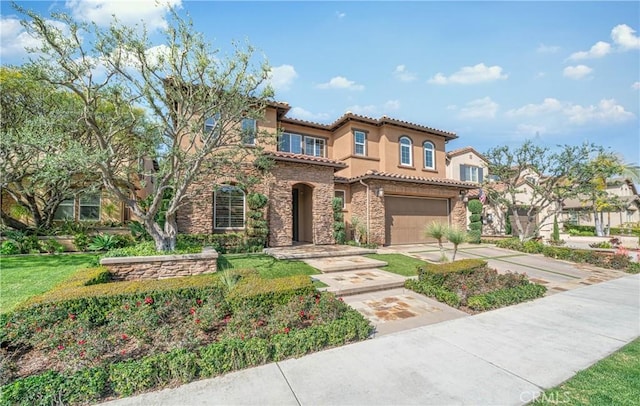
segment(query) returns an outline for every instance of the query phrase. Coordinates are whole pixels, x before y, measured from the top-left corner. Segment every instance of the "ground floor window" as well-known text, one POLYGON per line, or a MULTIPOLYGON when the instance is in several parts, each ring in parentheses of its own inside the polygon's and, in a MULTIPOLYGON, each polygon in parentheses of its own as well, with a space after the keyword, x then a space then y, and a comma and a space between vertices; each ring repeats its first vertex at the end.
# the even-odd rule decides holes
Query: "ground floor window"
POLYGON ((341 206, 344 210, 346 207, 345 190, 335 190, 334 195, 335 198, 341 200, 341 206))
POLYGON ((56 211, 54 215, 55 220, 75 220, 75 199, 67 199, 61 202, 56 211))
POLYGON ((245 227, 245 194, 243 190, 235 186, 225 185, 214 192, 214 225, 215 229, 237 229, 245 227))
POLYGON ((79 220, 84 221, 100 221, 100 210, 101 202, 100 195, 96 194, 88 194, 82 195, 79 199, 79 220))

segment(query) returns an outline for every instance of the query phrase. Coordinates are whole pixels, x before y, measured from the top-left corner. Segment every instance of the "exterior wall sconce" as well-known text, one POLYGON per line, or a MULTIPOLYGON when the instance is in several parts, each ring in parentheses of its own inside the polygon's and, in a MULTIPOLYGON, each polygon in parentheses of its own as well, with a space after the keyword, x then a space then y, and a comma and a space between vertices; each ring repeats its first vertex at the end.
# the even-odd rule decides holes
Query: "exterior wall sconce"
POLYGON ((469 202, 468 201, 467 192, 464 190, 460 190, 459 195, 459 199, 465 203, 469 202))
POLYGON ((380 198, 384 197, 384 189, 381 187, 380 187, 376 189, 375 194, 376 196, 380 198))

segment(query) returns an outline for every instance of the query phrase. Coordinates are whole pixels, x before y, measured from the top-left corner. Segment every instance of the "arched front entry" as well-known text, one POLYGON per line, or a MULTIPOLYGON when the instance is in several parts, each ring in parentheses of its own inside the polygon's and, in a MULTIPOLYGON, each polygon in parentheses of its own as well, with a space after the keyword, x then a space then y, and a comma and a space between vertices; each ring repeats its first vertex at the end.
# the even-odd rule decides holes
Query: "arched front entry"
POLYGON ((313 188, 303 183, 299 183, 292 186, 292 242, 304 242, 313 243, 313 188))

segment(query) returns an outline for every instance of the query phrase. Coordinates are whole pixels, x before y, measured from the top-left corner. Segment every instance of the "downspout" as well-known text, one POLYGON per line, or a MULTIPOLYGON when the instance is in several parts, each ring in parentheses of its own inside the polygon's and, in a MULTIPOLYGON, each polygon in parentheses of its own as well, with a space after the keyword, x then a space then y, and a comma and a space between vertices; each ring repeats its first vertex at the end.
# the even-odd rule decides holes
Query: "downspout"
POLYGON ((367 192, 366 199, 367 222, 367 244, 369 244, 370 240, 369 236, 370 230, 370 188, 368 184, 364 183, 362 179, 358 180, 362 185, 366 187, 367 192))

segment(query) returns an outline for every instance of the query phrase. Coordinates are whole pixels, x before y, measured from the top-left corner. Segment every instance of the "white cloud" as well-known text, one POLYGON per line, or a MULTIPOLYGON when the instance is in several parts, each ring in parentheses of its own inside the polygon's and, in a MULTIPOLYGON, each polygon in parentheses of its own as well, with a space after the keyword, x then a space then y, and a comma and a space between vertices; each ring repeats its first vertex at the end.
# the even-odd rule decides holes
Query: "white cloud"
POLYGON ((611 32, 611 37, 615 44, 619 46, 621 50, 627 50, 640 49, 640 37, 634 34, 636 31, 630 27, 625 24, 621 24, 614 27, 611 32))
POLYGON ((371 104, 367 105, 356 105, 348 106, 346 110, 354 113, 363 115, 368 116, 379 116, 385 114, 385 115, 391 111, 395 111, 399 110, 401 106, 399 100, 389 100, 384 103, 380 105, 371 104))
POLYGON ((563 69, 563 76, 575 80, 583 79, 593 71, 593 69, 585 65, 579 65, 575 66, 569 66, 563 69))
POLYGON ((385 110, 390 110, 392 111, 401 109, 400 108, 400 104, 399 100, 388 100, 388 101, 384 103, 383 107, 385 110))
POLYGON ((636 82, 634 82, 631 86, 632 89, 635 90, 640 90, 640 82, 638 81, 636 82))
POLYGON ((326 121, 330 116, 326 113, 313 113, 300 107, 294 107, 289 111, 287 115, 296 118, 309 121, 326 121))
POLYGON ((496 65, 489 67, 482 63, 472 66, 468 66, 462 68, 448 77, 441 73, 437 73, 435 76, 428 80, 428 83, 443 85, 452 83, 461 84, 472 84, 484 82, 488 82, 498 80, 505 79, 509 76, 506 74, 502 74, 502 67, 496 65))
POLYGON ((541 43, 536 50, 539 53, 555 53, 559 51, 560 49, 560 47, 551 45, 552 46, 546 45, 541 43))
POLYGON ((346 111, 351 112, 362 115, 369 116, 374 116, 379 114, 379 110, 377 106, 375 105, 363 105, 365 106, 357 105, 353 105, 347 107, 346 111))
POLYGON ((407 70, 405 65, 397 65, 393 73, 394 77, 401 81, 405 82, 409 82, 413 81, 417 79, 417 76, 413 73, 407 70))
POLYGON ((338 19, 342 19, 346 17, 346 13, 337 11, 336 14, 336 15, 338 19))
POLYGON ((569 60, 575 60, 592 59, 601 58, 610 53, 611 49, 611 46, 608 42, 599 41, 591 47, 589 51, 582 51, 576 52, 570 55, 569 60))
POLYGON ((134 25, 144 21, 148 30, 152 31, 159 28, 165 28, 167 24, 164 18, 168 10, 168 6, 181 7, 183 1, 179 0, 166 0, 162 2, 157 2, 154 0, 116 1, 112 0, 67 0, 65 6, 71 10, 71 15, 76 19, 80 21, 90 21, 102 26, 108 26, 111 22, 114 15, 125 25, 134 25))
POLYGON ((613 124, 626 121, 636 117, 633 113, 626 111, 624 107, 616 102, 614 99, 603 99, 596 105, 590 105, 584 106, 568 102, 564 102, 554 98, 546 98, 541 104, 528 104, 519 108, 507 111, 506 116, 517 118, 524 118, 528 120, 534 120, 534 123, 523 123, 518 126, 522 129, 530 129, 537 128, 541 132, 540 128, 553 128, 558 129, 569 126, 578 126, 591 123, 608 124, 613 124))
POLYGON ((284 64, 277 67, 272 67, 269 73, 269 81, 274 90, 279 91, 277 90, 284 91, 289 90, 294 80, 299 76, 292 65, 284 64))
POLYGON ((528 104, 522 107, 517 109, 513 109, 506 112, 507 115, 515 117, 522 116, 538 116, 538 115, 561 111, 563 108, 563 104, 558 100, 554 98, 545 98, 541 104, 528 104))
POLYGON ((473 100, 467 103, 466 103, 465 107, 460 108, 458 115, 459 118, 470 119, 490 119, 495 117, 497 112, 500 106, 489 97, 484 97, 484 98, 473 100))
POLYGON ((336 76, 329 80, 329 82, 324 83, 317 85, 317 88, 322 89, 336 89, 359 90, 363 90, 365 86, 356 83, 342 76, 336 76))
MULTIPOLYGON (((20 20, 12 17, 0 17, 0 58, 4 59, 11 58, 20 58, 28 56, 27 48, 36 49, 41 46, 41 42, 27 33, 20 23, 20 20)), ((47 20, 47 23, 60 30, 66 35, 68 32, 68 27, 64 23, 53 20, 47 20)))
POLYGON ((626 121, 636 116, 632 113, 627 111, 613 99, 602 99, 596 106, 592 105, 587 106, 573 105, 566 108, 564 112, 571 123, 580 124, 584 124, 592 122, 610 123, 611 122, 616 123, 626 121))

